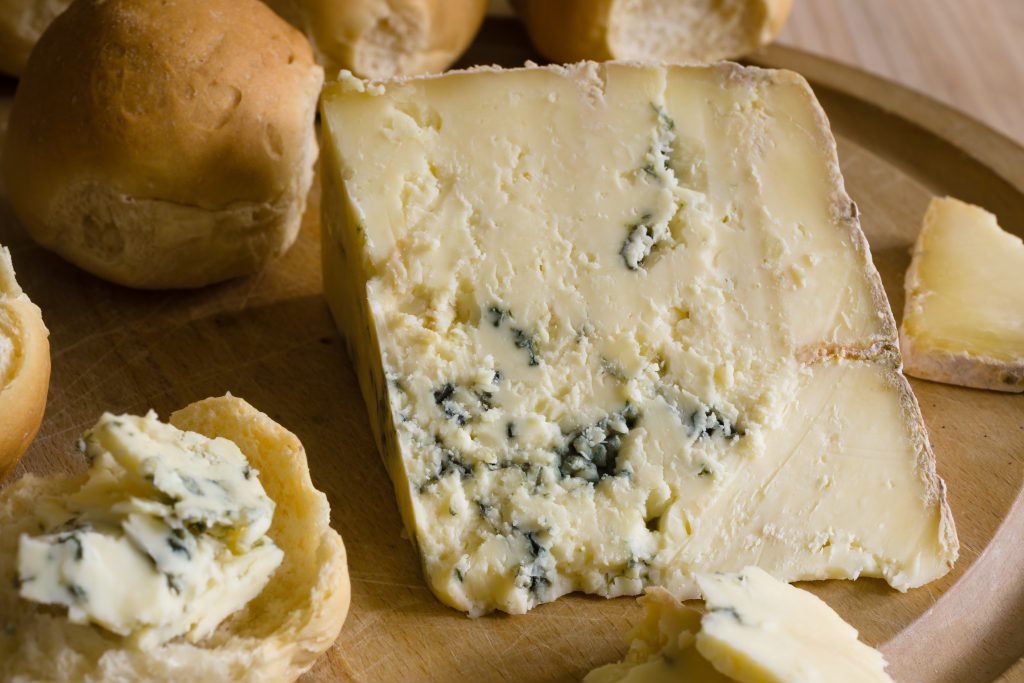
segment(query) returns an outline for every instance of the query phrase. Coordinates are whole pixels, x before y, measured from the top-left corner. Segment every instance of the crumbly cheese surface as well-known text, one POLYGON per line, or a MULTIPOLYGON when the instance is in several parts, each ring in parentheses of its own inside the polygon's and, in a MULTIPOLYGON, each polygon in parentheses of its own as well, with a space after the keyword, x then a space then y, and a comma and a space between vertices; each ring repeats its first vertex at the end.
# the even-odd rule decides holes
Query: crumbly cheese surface
POLYGON ((994 387, 1016 392, 1024 389, 1024 241, 1001 229, 994 215, 981 208, 949 197, 932 199, 915 247, 907 284, 907 298, 901 332, 914 348, 907 363, 909 373, 931 379, 956 381, 957 367, 934 367, 924 363, 918 369, 917 356, 949 354, 958 357, 953 363, 987 363, 995 367, 992 376, 994 387), (940 376, 947 371, 951 377, 940 376))
POLYGON ((645 609, 643 620, 629 633, 630 649, 623 662, 597 668, 584 679, 586 683, 667 683, 681 681, 707 683, 737 682, 742 683, 892 683, 885 671, 885 660, 878 651, 859 641, 857 632, 824 602, 809 593, 779 581, 756 567, 748 567, 737 573, 700 574, 696 577, 705 599, 707 612, 702 614, 679 603, 666 591, 655 589, 639 600, 645 609))
POLYGON ((63 500, 41 501, 41 515, 48 533, 20 536, 17 561, 20 595, 27 600, 67 607, 69 620, 78 623, 94 623, 147 649, 182 634, 194 642, 210 634, 224 618, 239 609, 260 592, 284 557, 267 534, 275 507, 239 448, 226 439, 210 439, 160 422, 152 412, 145 417, 104 414, 78 445, 90 462, 89 477, 79 491, 63 500))
POLYGON ((505 71, 483 70, 356 88, 337 85, 325 92, 324 254, 326 295, 350 346, 406 523, 416 541, 431 588, 444 602, 475 615, 496 609, 517 613, 575 590, 615 597, 659 584, 682 596, 695 595, 694 573, 759 564, 785 580, 879 575, 901 590, 945 574, 956 553, 955 534, 932 466, 918 409, 898 368, 893 321, 840 177, 828 125, 805 83, 792 74, 737 67, 659 67, 612 63, 505 71))

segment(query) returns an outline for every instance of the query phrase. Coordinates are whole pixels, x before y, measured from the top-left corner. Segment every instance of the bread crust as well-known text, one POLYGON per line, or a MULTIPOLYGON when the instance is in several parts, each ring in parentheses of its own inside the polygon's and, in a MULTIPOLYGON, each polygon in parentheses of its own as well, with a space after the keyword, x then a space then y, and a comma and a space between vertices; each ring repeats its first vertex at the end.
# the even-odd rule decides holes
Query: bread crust
POLYGON ((439 72, 452 65, 467 48, 477 34, 486 14, 486 0, 313 0, 267 0, 268 4, 283 17, 306 33, 314 47, 318 60, 325 68, 330 79, 336 77, 339 70, 346 69, 365 78, 383 78, 439 72))
MULTIPOLYGON (((731 42, 692 46, 676 40, 671 53, 624 51, 615 38, 615 32, 620 26, 622 15, 638 11, 625 6, 624 0, 563 0, 557 3, 546 0, 512 0, 513 6, 522 20, 535 47, 545 58, 557 62, 574 62, 583 60, 634 59, 655 59, 673 62, 708 62, 739 57, 772 41, 781 30, 790 12, 792 0, 740 0, 732 5, 744 6, 756 24, 739 28, 747 30, 726 32, 731 42)), ((723 5, 703 16, 725 27, 726 21, 723 5)), ((674 27, 685 35, 693 27, 674 27)))
POLYGON ((49 333, 43 321, 40 309, 28 298, 17 284, 9 251, 0 246, 0 344, 8 348, 10 355, 7 363, 2 361, 4 354, 0 351, 0 481, 12 470, 37 433, 45 410, 50 373, 49 333))
POLYGON ((35 240, 89 271, 125 285, 148 288, 200 286, 256 270, 294 241, 310 184, 317 151, 314 126, 315 108, 323 76, 304 37, 257 0, 172 0, 156 4, 145 0, 82 0, 50 24, 31 56, 14 100, 2 165, 12 207, 35 240), (181 243, 192 240, 195 248, 169 254, 138 248, 139 244, 181 243))
MULTIPOLYGON (((244 401, 229 395, 196 402, 173 414, 169 422, 179 428, 234 441, 261 474, 261 483, 277 506, 269 535, 285 553, 284 560, 267 586, 253 601, 224 621, 210 637, 194 645, 180 638, 147 652, 123 646, 121 639, 93 626, 74 624, 52 610, 21 599, 10 581, 0 582, 0 613, 4 614, 8 630, 0 639, 0 680, 72 680, 96 682, 112 680, 277 682, 296 680, 336 640, 346 616, 351 596, 343 539, 329 526, 329 507, 325 495, 313 488, 304 451, 298 438, 244 401)), ((59 496, 81 485, 84 476, 43 479, 29 474, 0 492, 0 573, 13 576, 19 534, 38 530, 33 509, 41 497, 59 496)))

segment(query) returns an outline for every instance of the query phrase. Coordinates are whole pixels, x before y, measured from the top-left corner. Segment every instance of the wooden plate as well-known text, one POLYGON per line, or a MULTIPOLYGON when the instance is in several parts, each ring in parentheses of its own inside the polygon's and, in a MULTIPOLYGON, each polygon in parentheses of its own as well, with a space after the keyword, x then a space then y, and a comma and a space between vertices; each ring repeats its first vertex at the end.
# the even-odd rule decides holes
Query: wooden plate
MULTIPOLYGON (((472 620, 442 605, 426 590, 412 546, 404 538, 390 484, 373 444, 355 378, 321 295, 316 197, 299 240, 286 256, 258 275, 195 292, 136 292, 101 282, 31 244, 3 202, 0 206, 0 243, 10 245, 21 283, 42 309, 51 333, 53 372, 49 404, 41 433, 13 476, 79 470, 84 466, 72 443, 104 410, 142 412, 153 407, 163 416, 194 400, 230 391, 245 398, 299 435, 308 450, 314 481, 329 496, 334 522, 348 545, 353 589, 352 609, 340 640, 306 677, 306 681, 577 681, 589 668, 619 658, 624 651, 623 633, 640 615, 634 600, 569 596, 518 618, 498 615, 472 620)), ((903 595, 877 580, 807 584, 860 630, 864 640, 884 650, 893 676, 899 681, 992 681, 1024 653, 1024 501, 1024 398, 914 381, 937 454, 939 471, 948 483, 962 548, 956 569, 942 580, 903 595)), ((897 85, 798 51, 775 47, 754 58, 756 63, 795 69, 807 75, 832 120, 850 193, 860 205, 865 229, 897 315, 903 306, 902 278, 923 211, 931 195, 950 194, 993 210, 1009 230, 1024 231, 1024 148, 959 113, 897 85)), ((463 62, 518 65, 531 56, 524 35, 512 21, 491 19, 463 62)), ((0 121, 6 121, 11 85, 0 97, 0 121)))

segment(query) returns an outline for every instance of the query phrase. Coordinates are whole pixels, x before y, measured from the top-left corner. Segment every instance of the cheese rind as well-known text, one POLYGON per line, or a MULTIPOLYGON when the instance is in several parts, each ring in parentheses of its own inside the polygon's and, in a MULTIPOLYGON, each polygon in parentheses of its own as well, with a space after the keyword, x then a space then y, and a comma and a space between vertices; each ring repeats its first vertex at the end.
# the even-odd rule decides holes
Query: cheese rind
POLYGON ((880 575, 902 590, 943 575, 957 555, 955 534, 916 403, 900 373, 894 323, 841 177, 826 120, 805 82, 794 74, 734 66, 674 67, 584 63, 576 66, 464 72, 357 87, 349 83, 329 86, 322 101, 325 140, 323 240, 325 294, 349 346, 406 525, 417 544, 430 587, 445 603, 477 615, 495 609, 517 613, 576 589, 608 596, 640 593, 648 585, 663 585, 682 597, 696 595, 695 573, 759 564, 784 580, 880 575))
POLYGON ((995 216, 981 208, 949 197, 932 199, 925 215, 905 281, 906 301, 900 332, 900 342, 906 363, 907 374, 925 379, 970 387, 1011 392, 1024 392, 1024 242, 1018 237, 1000 229, 995 216))

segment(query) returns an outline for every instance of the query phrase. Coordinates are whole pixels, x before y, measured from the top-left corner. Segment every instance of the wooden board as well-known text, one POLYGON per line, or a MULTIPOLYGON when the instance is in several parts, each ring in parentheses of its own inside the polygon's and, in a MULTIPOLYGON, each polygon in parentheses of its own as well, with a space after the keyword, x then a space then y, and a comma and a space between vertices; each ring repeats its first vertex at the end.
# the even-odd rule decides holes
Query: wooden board
MULTIPOLYGON (((191 401, 229 391, 243 397, 295 432, 307 447, 315 484, 329 495, 333 521, 348 545, 353 589, 352 609, 340 639, 304 681, 577 681, 589 668, 622 657, 624 632, 640 615, 634 600, 570 596, 519 617, 496 615, 474 620, 441 605, 425 587, 411 543, 405 540, 387 476, 374 447, 356 380, 321 295, 316 196, 298 242, 287 255, 258 275, 195 292, 136 292, 98 281, 32 244, 0 202, 0 243, 11 246, 20 282, 41 307, 52 334, 53 376, 46 418, 37 440, 14 474, 63 472, 84 467, 72 444, 103 410, 141 412, 153 407, 163 416, 191 401)), ((806 584, 858 628, 867 642, 882 647, 898 681, 993 681, 1024 654, 1024 499, 1024 398, 914 381, 955 515, 963 550, 955 570, 942 580, 903 595, 876 580, 806 584)), ((794 68, 808 76, 832 120, 850 193, 861 207, 864 228, 898 317, 902 306, 902 280, 911 244, 930 196, 949 193, 991 209, 1012 232, 1024 233, 1024 149, 959 113, 898 86, 794 50, 774 47, 755 59, 760 63, 794 68)), ((463 63, 519 64, 531 55, 519 28, 509 21, 490 20, 463 63)), ((5 123, 12 85, 0 97, 0 121, 5 123)))

